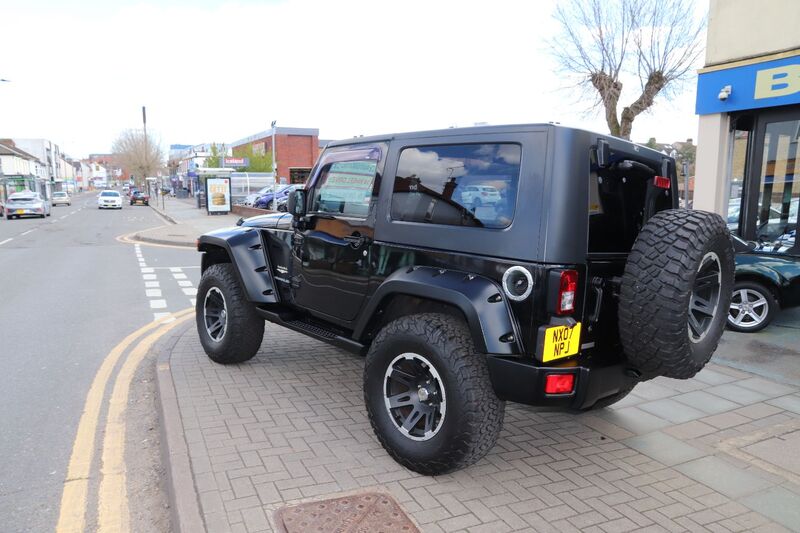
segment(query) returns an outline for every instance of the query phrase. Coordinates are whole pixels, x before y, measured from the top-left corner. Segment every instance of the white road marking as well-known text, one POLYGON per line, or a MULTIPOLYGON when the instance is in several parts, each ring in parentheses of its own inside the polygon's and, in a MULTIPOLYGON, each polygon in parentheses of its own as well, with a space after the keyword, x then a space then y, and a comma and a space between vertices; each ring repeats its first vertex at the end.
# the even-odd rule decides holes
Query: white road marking
POLYGON ((190 287, 192 286, 192 282, 188 280, 178 280, 177 282, 179 286, 184 287, 190 287))
POLYGON ((158 288, 161 286, 160 285, 159 281, 145 281, 145 287, 148 288, 158 288))
POLYGON ((162 309, 167 307, 166 300, 162 299, 159 299, 155 300, 150 300, 150 307, 153 309, 162 309))
POLYGON ((173 275, 174 279, 179 280, 187 279, 187 278, 186 274, 180 273, 173 273, 173 275))
POLYGON ((0 241, 0 245, 2 245, 9 242, 13 240, 13 238, 9 238, 2 241, 0 241))
POLYGON ((62 215, 64 216, 59 217, 59 219, 63 219, 66 218, 67 215, 62 215))
POLYGON ((154 271, 154 269, 152 268, 141 268, 141 272, 144 273, 153 273, 154 271))
MULTIPOLYGON (((154 320, 158 320, 164 317, 171 315, 171 313, 167 312, 155 312, 154 314, 153 312, 154 320)), ((163 322, 166 324, 171 322, 175 320, 175 319, 176 318, 173 316, 163 322)))
POLYGON ((197 294, 197 289, 195 288, 184 288, 182 289, 184 293, 185 294, 189 296, 196 296, 197 294))
POLYGON ((191 300, 190 298, 191 305, 194 306, 196 305, 196 300, 197 299, 193 298, 191 300))
POLYGON ((170 271, 173 272, 182 272, 182 267, 169 267, 170 271))
POLYGON ((162 293, 161 289, 151 288, 153 289, 147 289, 145 290, 147 298, 148 297, 161 297, 162 293))
POLYGON ((142 276, 144 280, 153 280, 157 279, 157 276, 154 274, 143 274, 143 276, 142 276))
POLYGON ((197 269, 201 266, 197 265, 196 266, 192 266, 174 267, 154 267, 152 268, 161 269, 167 269, 171 270, 175 268, 180 268, 181 270, 188 269, 197 269))

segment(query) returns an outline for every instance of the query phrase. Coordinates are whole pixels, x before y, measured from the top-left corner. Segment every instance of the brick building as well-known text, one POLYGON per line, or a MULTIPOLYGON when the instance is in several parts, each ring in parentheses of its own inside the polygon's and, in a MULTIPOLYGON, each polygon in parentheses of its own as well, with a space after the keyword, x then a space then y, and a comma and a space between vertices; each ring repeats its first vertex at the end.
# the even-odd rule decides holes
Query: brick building
POLYGON ((231 144, 233 157, 243 156, 247 146, 252 146, 253 153, 273 153, 273 162, 277 163, 276 179, 282 183, 304 183, 319 155, 319 130, 314 128, 275 127, 236 141, 231 144))

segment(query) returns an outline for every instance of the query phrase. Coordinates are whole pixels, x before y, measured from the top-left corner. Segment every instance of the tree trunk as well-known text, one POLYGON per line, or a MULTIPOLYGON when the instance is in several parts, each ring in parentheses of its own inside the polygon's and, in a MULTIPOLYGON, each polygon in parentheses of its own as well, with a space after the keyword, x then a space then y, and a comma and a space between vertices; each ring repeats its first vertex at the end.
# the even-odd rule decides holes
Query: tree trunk
POLYGON ((624 108, 621 114, 621 119, 619 129, 619 136, 630 141, 630 136, 634 119, 640 114, 653 105, 654 99, 659 92, 663 89, 667 81, 660 71, 655 71, 649 75, 641 94, 631 105, 624 108))
POLYGON ((622 87, 622 83, 614 80, 611 76, 604 72, 597 72, 590 75, 591 82, 600 95, 605 112, 605 116, 611 135, 620 136, 620 123, 617 117, 617 109, 622 87))

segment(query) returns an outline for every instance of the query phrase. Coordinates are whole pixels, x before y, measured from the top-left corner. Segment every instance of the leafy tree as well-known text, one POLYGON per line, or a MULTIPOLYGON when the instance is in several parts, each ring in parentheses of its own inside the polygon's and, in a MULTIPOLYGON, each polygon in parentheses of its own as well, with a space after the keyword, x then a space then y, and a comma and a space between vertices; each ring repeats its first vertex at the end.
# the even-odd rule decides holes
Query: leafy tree
POLYGON ((271 151, 262 153, 254 151, 251 143, 242 147, 238 147, 235 151, 235 156, 248 158, 249 162, 248 166, 242 168, 242 171, 249 172, 273 172, 272 155, 271 151))
POLYGON ((210 168, 221 168, 227 149, 223 143, 219 148, 216 143, 212 143, 210 150, 210 155, 206 158, 204 163, 205 167, 210 168))
POLYGON ((551 46, 552 53, 563 71, 594 100, 596 108, 602 106, 610 134, 630 140, 633 123, 636 117, 653 106, 657 95, 671 96, 678 84, 689 76, 702 50, 701 33, 705 25, 704 21, 696 21, 693 15, 694 3, 689 0, 563 0, 556 8, 554 16, 560 27, 560 33, 551 46), (640 87, 639 96, 619 111, 624 81, 638 79, 640 87))
POLYGON ((650 137, 652 138, 649 138, 646 144, 647 147, 652 149, 656 149, 657 147, 657 142, 655 137, 650 137))

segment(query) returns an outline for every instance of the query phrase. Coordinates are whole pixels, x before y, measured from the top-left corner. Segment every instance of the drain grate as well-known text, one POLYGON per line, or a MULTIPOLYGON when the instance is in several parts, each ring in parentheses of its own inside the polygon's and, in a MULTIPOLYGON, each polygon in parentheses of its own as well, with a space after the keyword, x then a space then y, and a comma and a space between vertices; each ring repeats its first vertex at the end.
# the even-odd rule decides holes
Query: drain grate
POLYGON ((398 532, 419 533, 417 528, 395 500, 390 495, 379 493, 363 493, 344 497, 305 503, 278 509, 275 514, 277 529, 284 533, 334 532, 341 533, 394 533, 398 532))

